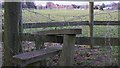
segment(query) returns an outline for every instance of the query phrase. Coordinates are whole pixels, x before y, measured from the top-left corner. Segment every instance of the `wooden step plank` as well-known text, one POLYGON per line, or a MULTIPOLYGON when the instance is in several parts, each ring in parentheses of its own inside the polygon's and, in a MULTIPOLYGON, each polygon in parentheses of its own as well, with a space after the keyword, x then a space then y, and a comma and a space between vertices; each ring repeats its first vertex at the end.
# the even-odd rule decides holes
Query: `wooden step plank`
POLYGON ((49 47, 51 48, 46 48, 34 51, 30 52, 28 52, 20 54, 13 56, 13 58, 16 58, 22 60, 28 60, 32 58, 44 55, 48 53, 50 53, 61 50, 63 48, 59 47, 60 48, 56 47, 49 47))
POLYGON ((42 60, 49 57, 53 56, 62 50, 62 47, 56 46, 57 47, 52 47, 41 49, 36 51, 28 52, 20 54, 13 56, 13 60, 16 62, 18 63, 14 63, 21 66, 25 66, 32 63, 42 60))
POLYGON ((81 34, 82 32, 82 30, 80 29, 59 29, 55 30, 52 30, 40 31, 32 33, 32 34, 43 35, 58 35, 61 34, 59 35, 70 34, 81 34))

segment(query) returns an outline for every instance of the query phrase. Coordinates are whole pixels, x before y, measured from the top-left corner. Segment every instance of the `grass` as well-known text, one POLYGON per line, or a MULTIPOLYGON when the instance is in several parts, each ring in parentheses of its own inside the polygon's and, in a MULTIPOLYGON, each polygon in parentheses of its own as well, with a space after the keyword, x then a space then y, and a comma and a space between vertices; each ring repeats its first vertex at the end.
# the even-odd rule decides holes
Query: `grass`
MULTIPOLYGON (((68 21, 66 22, 73 21, 88 21, 89 19, 89 11, 87 10, 23 10, 23 22, 26 23, 35 22, 33 23, 40 22, 61 22, 61 21, 65 22, 68 21)), ((97 37, 104 37, 108 36, 113 37, 118 37, 118 25, 117 27, 115 26, 94 26, 94 36, 97 37)), ((104 11, 94 10, 94 20, 97 21, 117 21, 118 19, 118 11, 104 11)), ((82 36, 88 36, 88 28, 89 30, 88 26, 72 26, 74 27, 69 26, 67 27, 53 27, 41 28, 37 28, 25 29, 24 32, 29 32, 29 33, 34 31, 38 31, 45 30, 53 29, 58 28, 56 29, 69 28, 82 28, 83 33, 82 36)))
MULTIPOLYGON (((89 19, 89 11, 87 10, 23 10, 23 22, 26 23, 35 22, 33 23, 40 22, 59 22, 63 21, 61 22, 78 21, 88 21, 89 19)), ((114 26, 107 26, 109 27, 103 26, 94 26, 94 36, 97 37, 102 37, 109 36, 106 34, 109 34, 110 37, 118 37, 118 27, 114 26)), ((118 12, 114 11, 104 11, 94 10, 95 15, 94 16, 94 20, 97 21, 117 21, 118 19, 118 12)), ((82 36, 88 36, 88 27, 86 26, 77 26, 71 27, 67 26, 69 27, 57 27, 57 28, 57 29, 66 28, 82 28, 83 33, 82 36)), ((25 29, 24 32, 30 32, 28 33, 35 31, 47 30, 51 29, 55 29, 56 27, 46 27, 48 28, 37 28, 25 29)))
MULTIPOLYGON (((89 18, 89 11, 87 10, 23 10, 23 22, 27 23, 28 22, 58 22, 65 21, 63 22, 70 21, 86 21, 87 20, 88 22, 89 18)), ((94 16, 94 20, 97 21, 116 21, 118 18, 118 12, 112 11, 102 11, 94 10, 95 15, 94 16)))
POLYGON ((23 13, 23 17, 26 18, 24 19, 25 21, 26 22, 32 18, 29 18, 34 16, 34 20, 33 18, 32 21, 36 21, 37 18, 37 21, 42 22, 50 22, 52 19, 52 22, 65 21, 66 19, 66 21, 73 18, 73 16, 80 16, 86 14, 88 14, 88 11, 87 10, 83 11, 79 12, 81 11, 75 10, 31 10, 33 11, 31 12, 24 10, 26 11, 22 11, 26 13, 23 13), (36 14, 32 13, 34 14, 31 13, 34 12, 38 12, 36 14), (26 20, 27 17, 29 19, 27 20, 26 20), (83 12, 85 13, 82 13, 83 12), (24 16, 25 16, 26 17, 24 17, 24 16))

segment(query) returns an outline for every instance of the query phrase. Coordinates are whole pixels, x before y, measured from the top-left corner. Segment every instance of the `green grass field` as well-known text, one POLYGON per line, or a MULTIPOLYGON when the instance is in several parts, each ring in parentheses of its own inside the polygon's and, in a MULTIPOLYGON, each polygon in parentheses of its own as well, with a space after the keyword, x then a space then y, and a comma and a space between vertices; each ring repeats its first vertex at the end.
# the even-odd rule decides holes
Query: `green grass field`
MULTIPOLYGON (((74 21, 88 21, 89 19, 89 11, 87 10, 23 10, 23 22, 26 23, 35 22, 33 23, 40 22, 67 22, 71 21, 69 22, 74 21)), ((94 26, 94 36, 97 37, 118 37, 118 26, 94 26)), ((94 20, 97 21, 118 21, 118 11, 106 11, 94 10, 94 20)), ((66 28, 82 28, 82 34, 83 32, 82 36, 88 36, 88 26, 72 26, 74 27, 69 26, 67 27, 57 27, 57 28, 57 29, 66 28)), ((39 28, 25 29, 24 32, 29 32, 38 31, 42 30, 55 29, 56 27, 47 27, 49 28, 39 28)))
MULTIPOLYGON (((23 22, 57 22, 66 21, 64 22, 69 21, 86 21, 87 20, 88 22, 89 18, 89 11, 87 10, 28 10, 30 11, 26 10, 23 10, 23 22)), ((97 21, 117 21, 118 19, 118 12, 116 11, 106 11, 94 10, 94 15, 95 13, 94 18, 94 20, 97 21)))

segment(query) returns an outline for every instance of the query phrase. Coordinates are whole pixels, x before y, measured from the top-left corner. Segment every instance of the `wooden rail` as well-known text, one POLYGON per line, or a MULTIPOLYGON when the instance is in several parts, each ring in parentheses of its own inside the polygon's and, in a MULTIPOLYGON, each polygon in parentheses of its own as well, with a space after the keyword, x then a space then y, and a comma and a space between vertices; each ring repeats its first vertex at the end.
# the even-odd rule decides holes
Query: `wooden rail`
MULTIPOLYGON (((30 41, 35 41, 36 38, 39 38, 45 41, 46 42, 52 42, 63 43, 62 38, 63 40, 63 36, 61 35, 62 36, 56 35, 51 35, 43 36, 31 34, 23 34, 22 36, 22 40, 25 41, 25 40, 30 41)), ((94 46, 100 45, 101 46, 108 45, 109 44, 113 46, 117 45, 115 46, 120 45, 120 38, 111 38, 97 37, 92 38, 94 39, 94 46)), ((81 45, 89 45, 90 43, 90 37, 77 37, 76 40, 76 44, 81 45)))
POLYGON ((40 35, 58 35, 71 34, 81 34, 82 32, 82 30, 80 29, 58 29, 54 30, 50 30, 42 31, 38 31, 31 34, 40 35))
MULTIPOLYGON (((89 22, 87 21, 82 21, 80 22, 54 22, 40 23, 25 23, 23 24, 23 28, 36 28, 49 27, 53 27, 66 26, 76 26, 85 25, 89 25, 89 22)), ((109 22, 109 25, 119 25, 120 21, 94 21, 94 25, 107 25, 109 22)))

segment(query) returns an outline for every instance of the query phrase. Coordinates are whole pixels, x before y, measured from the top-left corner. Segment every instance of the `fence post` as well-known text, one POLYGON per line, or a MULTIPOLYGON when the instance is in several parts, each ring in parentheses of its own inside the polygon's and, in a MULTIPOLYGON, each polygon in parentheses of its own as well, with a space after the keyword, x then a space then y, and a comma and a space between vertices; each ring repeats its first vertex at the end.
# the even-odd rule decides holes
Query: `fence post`
POLYGON ((90 42, 90 47, 93 48, 94 42, 93 36, 93 32, 94 20, 94 3, 95 2, 91 1, 89 3, 89 30, 90 34, 89 32, 90 42))
POLYGON ((4 35, 3 39, 4 37, 3 44, 4 42, 3 46, 4 44, 4 50, 3 48, 4 52, 3 62, 4 60, 3 65, 4 66, 13 66, 14 65, 12 61, 14 61, 12 59, 13 55, 17 54, 21 52, 22 52, 22 48, 20 44, 19 37, 19 24, 21 20, 20 15, 21 17, 21 3, 19 2, 5 2, 4 13, 4 35))
MULTIPOLYGON (((120 62, 120 39, 118 41, 118 57, 117 55, 118 63, 119 68, 120 66, 119 67, 120 62)), ((120 22, 118 24, 118 38, 120 38, 120 22)), ((120 20, 120 18, 118 18, 119 22, 120 20)), ((117 15, 120 16, 120 14, 117 15)))
MULTIPOLYGON (((44 48, 44 41, 43 40, 44 36, 41 36, 41 38, 38 34, 38 36, 35 40, 35 44, 36 50, 38 50, 44 48)), ((36 66, 36 68, 39 68, 39 66, 46 66, 46 60, 45 59, 40 61, 27 65, 29 66, 26 67, 32 66, 36 66)))
MULTIPOLYGON (((41 37, 36 38, 35 43, 36 50, 41 49, 45 47, 44 44, 43 37, 45 36, 41 36, 41 37)), ((41 65, 39 66, 45 66, 46 64, 46 60, 42 60, 40 61, 35 63, 35 65, 39 65, 37 66, 41 65)))

